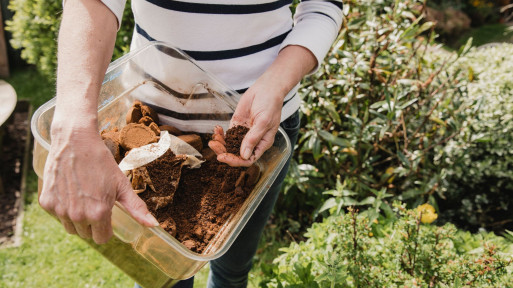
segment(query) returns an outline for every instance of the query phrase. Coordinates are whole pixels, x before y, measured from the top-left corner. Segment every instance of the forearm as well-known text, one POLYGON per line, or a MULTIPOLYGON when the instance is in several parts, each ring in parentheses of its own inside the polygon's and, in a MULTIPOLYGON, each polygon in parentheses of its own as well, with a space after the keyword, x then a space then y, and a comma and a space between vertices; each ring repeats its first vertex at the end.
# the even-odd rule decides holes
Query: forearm
POLYGON ((302 78, 317 66, 317 61, 315 56, 307 49, 301 46, 291 45, 282 49, 275 60, 262 76, 257 81, 269 87, 276 94, 277 100, 281 103, 289 91, 300 82, 302 78))
MULTIPOLYGON (((283 42, 282 47, 293 45, 301 46, 307 48, 317 58, 317 65, 321 64, 337 36, 340 30, 343 20, 343 9, 342 0, 333 0, 329 1, 321 0, 311 0, 309 1, 301 1, 298 5, 294 17, 294 26, 292 30, 287 36, 283 42)), ((313 73, 317 67, 307 73, 313 73)))
POLYGON ((97 130, 97 105, 100 88, 108 65, 112 55, 117 27, 117 19, 108 8, 99 1, 83 0, 68 0, 65 4, 58 42, 57 96, 57 103, 52 126, 52 135, 60 134, 74 130, 97 130))

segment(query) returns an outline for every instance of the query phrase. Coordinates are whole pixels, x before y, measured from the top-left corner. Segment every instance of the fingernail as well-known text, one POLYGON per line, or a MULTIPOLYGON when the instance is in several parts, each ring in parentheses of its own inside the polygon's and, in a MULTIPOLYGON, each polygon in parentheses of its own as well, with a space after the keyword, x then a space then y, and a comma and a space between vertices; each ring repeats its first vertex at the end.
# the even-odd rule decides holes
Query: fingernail
POLYGON ((250 155, 251 157, 251 151, 252 153, 251 149, 247 148, 244 151, 243 155, 242 156, 245 160, 249 159, 250 155))
POLYGON ((145 219, 154 226, 159 226, 159 223, 151 213, 149 213, 145 215, 145 219))

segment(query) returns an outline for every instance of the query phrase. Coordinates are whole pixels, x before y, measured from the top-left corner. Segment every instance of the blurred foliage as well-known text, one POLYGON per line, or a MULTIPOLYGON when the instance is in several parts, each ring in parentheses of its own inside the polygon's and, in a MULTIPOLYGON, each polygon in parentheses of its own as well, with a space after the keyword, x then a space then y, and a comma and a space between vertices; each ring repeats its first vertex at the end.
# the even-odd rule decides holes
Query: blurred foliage
POLYGON ((436 9, 442 11, 449 9, 453 9, 457 10, 462 11, 467 14, 471 17, 473 26, 478 26, 482 25, 486 23, 493 23, 498 21, 500 17, 500 7, 507 5, 509 2, 509 0, 427 0, 427 4, 431 7, 436 9))
POLYGON ((464 11, 471 17, 473 26, 478 26, 487 23, 497 22, 499 18, 500 14, 500 3, 505 1, 487 0, 466 0, 467 4, 464 11))
POLYGON ((440 173, 445 163, 434 163, 438 153, 435 149, 459 134, 466 117, 462 99, 467 97, 467 78, 461 69, 454 68, 447 72, 471 46, 466 44, 457 54, 446 53, 435 46, 433 26, 429 21, 422 24, 423 1, 396 1, 392 0, 374 1, 357 0, 345 2, 346 21, 338 39, 318 72, 303 81, 300 91, 303 100, 302 111, 302 127, 296 154, 277 211, 288 211, 288 217, 303 223, 310 223, 319 213, 340 211, 342 207, 357 205, 375 205, 373 218, 385 204, 383 199, 393 197, 407 202, 415 206, 427 200, 434 204, 439 193, 440 173))
MULTIPOLYGON (((21 56, 27 63, 36 65, 41 72, 48 77, 55 77, 55 73, 57 64, 57 40, 62 11, 62 1, 28 0, 14 0, 9 2, 8 9, 14 13, 12 20, 6 21, 6 29, 12 33, 12 38, 10 43, 14 49, 21 49, 21 56)), ((132 16, 132 11, 128 8, 131 0, 127 0, 127 7, 124 11, 122 25, 117 35, 116 45, 112 59, 118 58, 128 51, 134 26, 134 20, 132 16)))
POLYGON ((441 227, 421 223, 422 214, 417 210, 407 210, 403 204, 395 203, 390 217, 372 221, 349 208, 349 213, 338 216, 330 216, 321 223, 315 223, 306 234, 307 240, 300 243, 294 242, 288 247, 282 249, 283 254, 276 258, 273 266, 266 266, 264 270, 266 277, 261 283, 259 287, 312 287, 468 287, 510 287, 513 280, 513 268, 512 261, 513 243, 492 233, 471 234, 459 231, 450 223, 441 227))
POLYGON ((478 49, 473 51, 459 61, 459 66, 469 71, 469 75, 473 81, 468 84, 468 96, 464 100, 465 112, 468 116, 459 135, 450 140, 443 146, 437 147, 439 158, 435 159, 435 164, 445 166, 441 174, 443 180, 439 189, 444 198, 440 203, 447 220, 456 220, 461 225, 473 229, 484 227, 489 230, 501 230, 505 227, 509 229, 513 228, 513 149, 511 145, 513 137, 513 63, 510 58, 513 53, 513 44, 501 44, 478 49))
POLYGON ((452 7, 448 7, 443 9, 439 9, 427 7, 425 12, 426 20, 436 23, 436 32, 440 35, 438 41, 445 43, 451 44, 459 40, 462 34, 467 31, 471 28, 471 20, 469 16, 462 11, 458 9, 452 7))
POLYGON ((450 47, 453 48, 459 47, 466 42, 469 38, 473 38, 472 39, 473 46, 477 47, 491 43, 500 43, 504 42, 509 43, 513 43, 513 31, 512 27, 505 24, 497 23, 494 24, 489 24, 474 28, 454 39, 449 42, 456 43, 450 47))

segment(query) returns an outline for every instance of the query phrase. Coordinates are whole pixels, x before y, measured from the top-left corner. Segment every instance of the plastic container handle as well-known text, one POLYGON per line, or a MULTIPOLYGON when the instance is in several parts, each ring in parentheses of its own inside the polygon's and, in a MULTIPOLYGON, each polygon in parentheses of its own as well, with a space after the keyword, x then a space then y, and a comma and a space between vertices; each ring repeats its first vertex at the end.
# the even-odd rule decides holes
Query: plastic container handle
POLYGON ((113 234, 122 241, 126 243, 133 243, 137 241, 143 233, 144 227, 136 221, 131 216, 119 202, 116 202, 112 210, 111 225, 112 223, 113 234))

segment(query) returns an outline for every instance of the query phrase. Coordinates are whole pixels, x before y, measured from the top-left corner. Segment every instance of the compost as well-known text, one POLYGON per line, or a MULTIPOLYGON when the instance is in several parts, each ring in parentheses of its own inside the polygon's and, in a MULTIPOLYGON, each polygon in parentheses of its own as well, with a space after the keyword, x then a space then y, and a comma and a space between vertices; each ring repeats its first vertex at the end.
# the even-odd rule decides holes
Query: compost
MULTIPOLYGON (((161 130, 165 130, 191 145, 203 155, 200 159, 204 161, 199 168, 190 169, 184 164, 186 157, 182 155, 176 155, 170 150, 156 160, 131 171, 132 186, 159 222, 161 227, 192 251, 198 253, 204 252, 210 242, 226 222, 237 213, 255 186, 260 176, 260 169, 255 165, 248 167, 232 167, 218 161, 216 155, 208 146, 208 141, 212 135, 201 135, 193 133, 187 133, 169 125, 159 126, 157 115, 147 106, 136 100, 126 116, 127 125, 120 130, 116 128, 101 133, 105 143, 118 163, 130 149, 157 141, 161 130)), ((225 140, 227 145, 234 154, 238 155, 241 142, 249 128, 241 126, 235 126, 226 132, 225 140)))

